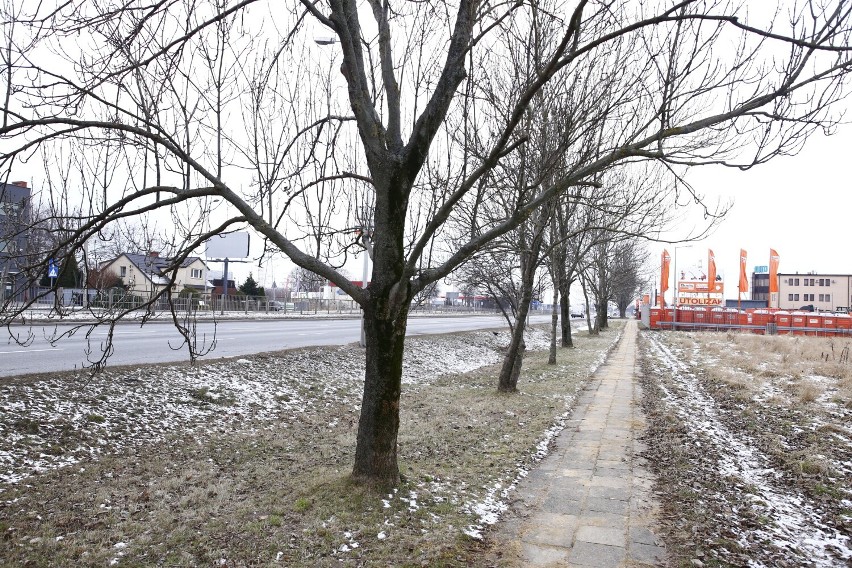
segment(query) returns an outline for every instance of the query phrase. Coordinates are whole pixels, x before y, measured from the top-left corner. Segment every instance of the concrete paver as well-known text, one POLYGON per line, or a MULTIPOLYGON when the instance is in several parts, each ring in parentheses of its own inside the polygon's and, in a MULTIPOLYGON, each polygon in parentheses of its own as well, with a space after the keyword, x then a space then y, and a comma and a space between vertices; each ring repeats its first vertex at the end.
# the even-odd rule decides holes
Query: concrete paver
POLYGON ((524 566, 545 566, 614 568, 659 565, 665 561, 665 549, 655 535, 653 522, 656 506, 651 490, 653 477, 638 454, 644 446, 637 438, 644 428, 644 419, 638 404, 641 393, 636 377, 636 321, 629 321, 618 345, 579 396, 572 416, 557 439, 554 451, 519 485, 514 510, 524 516, 499 529, 495 538, 516 545, 505 548, 518 551, 517 564, 524 566))

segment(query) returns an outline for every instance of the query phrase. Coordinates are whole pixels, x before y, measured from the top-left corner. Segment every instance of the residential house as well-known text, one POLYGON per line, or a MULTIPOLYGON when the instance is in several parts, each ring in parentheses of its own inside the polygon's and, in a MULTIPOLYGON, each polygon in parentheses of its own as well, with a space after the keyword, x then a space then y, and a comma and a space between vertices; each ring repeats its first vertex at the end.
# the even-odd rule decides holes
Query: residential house
MULTIPOLYGON (((211 293, 213 297, 217 297, 223 295, 225 291, 224 284, 224 280, 221 276, 218 278, 211 278, 210 282, 212 287, 211 293)), ((227 283, 227 288, 228 296, 235 296, 237 289, 236 282, 233 278, 228 278, 227 283)))
POLYGON ((30 214, 30 198, 31 194, 26 182, 19 182, 8 184, 0 182, 0 300, 11 298, 25 298, 28 284, 25 277, 21 272, 25 265, 28 239, 28 221, 30 214))
POLYGON ((211 285, 207 280, 209 270, 207 264, 200 258, 195 256, 186 258, 172 275, 173 259, 162 257, 155 251, 147 254, 125 253, 112 260, 100 264, 99 269, 103 272, 111 272, 120 278, 130 293, 144 297, 152 295, 171 283, 172 293, 177 294, 186 288, 195 290, 202 294, 209 291, 211 285))

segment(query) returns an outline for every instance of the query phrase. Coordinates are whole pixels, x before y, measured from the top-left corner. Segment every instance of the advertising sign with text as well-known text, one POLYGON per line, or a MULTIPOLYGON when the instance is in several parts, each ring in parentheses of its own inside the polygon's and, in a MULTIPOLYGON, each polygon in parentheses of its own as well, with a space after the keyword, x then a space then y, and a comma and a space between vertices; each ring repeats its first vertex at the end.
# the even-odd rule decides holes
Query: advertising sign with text
POLYGON ((707 281, 678 281, 678 293, 706 293, 720 294, 724 293, 724 283, 718 280, 711 283, 707 281))
POLYGON ((722 306, 722 298, 694 297, 678 297, 678 306, 722 306))

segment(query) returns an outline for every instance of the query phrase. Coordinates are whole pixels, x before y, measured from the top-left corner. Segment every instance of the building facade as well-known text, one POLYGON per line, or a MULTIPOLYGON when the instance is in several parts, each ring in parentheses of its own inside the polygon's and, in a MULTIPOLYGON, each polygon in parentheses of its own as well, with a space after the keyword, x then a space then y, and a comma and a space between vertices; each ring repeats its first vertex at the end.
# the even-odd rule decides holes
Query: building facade
POLYGON ((786 310, 807 309, 811 306, 818 311, 835 311, 848 312, 852 302, 852 275, 838 274, 819 274, 815 273, 801 274, 794 274, 778 273, 779 297, 778 306, 772 306, 786 310))
POLYGON ((31 193, 25 182, 14 182, 10 184, 0 183, 0 301, 26 299, 27 281, 22 271, 26 264, 31 193))
POLYGON ((145 297, 149 297, 159 291, 164 287, 171 285, 173 293, 178 294, 187 287, 200 293, 209 292, 208 274, 209 270, 205 262, 200 257, 189 257, 183 261, 175 274, 173 283, 170 268, 173 262, 170 258, 161 257, 154 251, 147 254, 137 254, 125 253, 112 260, 101 264, 100 268, 101 272, 109 272, 120 278, 128 292, 145 297))
POLYGON ((751 292, 750 299, 764 302, 763 306, 766 307, 769 297, 769 276, 768 272, 753 272, 751 282, 751 292))

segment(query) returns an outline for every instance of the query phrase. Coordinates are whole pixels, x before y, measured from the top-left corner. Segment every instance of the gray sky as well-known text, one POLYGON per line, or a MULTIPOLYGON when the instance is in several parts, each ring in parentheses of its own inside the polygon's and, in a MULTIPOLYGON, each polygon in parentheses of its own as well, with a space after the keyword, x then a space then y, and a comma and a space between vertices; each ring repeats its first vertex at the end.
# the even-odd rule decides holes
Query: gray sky
MULTIPOLYGON (((781 257, 779 271, 786 272, 852 273, 852 170, 852 125, 842 125, 833 136, 813 135, 798 155, 778 158, 748 171, 714 166, 693 168, 687 175, 689 182, 713 204, 718 199, 733 202, 733 208, 709 238, 677 251, 678 270, 701 265, 706 271, 708 247, 714 250, 718 272, 726 280, 726 298, 736 298, 740 247, 747 250, 749 286, 754 265, 768 265, 769 249, 774 248, 781 257)), ((241 282, 250 270, 260 282, 270 285, 274 279, 281 287, 293 265, 285 260, 277 260, 261 271, 250 263, 231 267, 241 282)), ((660 253, 664 247, 674 254, 674 245, 651 244, 651 248, 658 283, 660 253)), ((354 280, 361 280, 362 261, 358 256, 347 268, 354 280)), ((695 215, 684 221, 682 234, 700 219, 695 215)))
MULTIPOLYGON (((700 263, 705 268, 707 264, 707 248, 713 249, 719 274, 726 280, 726 298, 736 298, 739 272, 739 249, 747 250, 749 286, 754 265, 768 265, 770 247, 780 255, 779 272, 852 273, 852 255, 849 250, 852 239, 852 125, 843 125, 830 137, 814 134, 799 155, 779 158, 745 172, 721 167, 694 168, 686 177, 694 187, 713 201, 717 198, 734 201, 733 208, 715 232, 703 241, 677 251, 678 269, 700 263)), ((674 254, 674 245, 651 245, 658 282, 660 253, 664 247, 674 254)))

